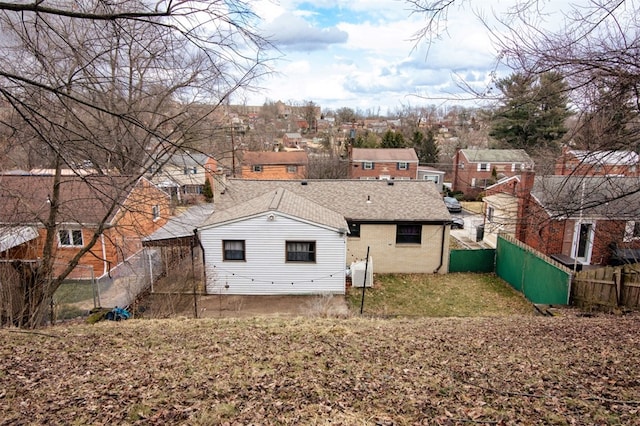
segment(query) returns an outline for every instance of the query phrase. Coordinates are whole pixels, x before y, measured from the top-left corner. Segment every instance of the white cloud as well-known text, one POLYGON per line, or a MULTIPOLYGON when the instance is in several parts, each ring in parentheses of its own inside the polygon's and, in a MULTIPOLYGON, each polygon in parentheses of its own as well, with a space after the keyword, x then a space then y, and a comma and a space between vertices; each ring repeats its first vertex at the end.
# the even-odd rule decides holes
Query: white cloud
MULTIPOLYGON (((448 31, 428 47, 424 40, 417 45, 414 36, 425 24, 425 16, 410 13, 405 0, 317 0, 312 3, 295 0, 264 0, 257 3, 256 12, 262 18, 268 33, 273 35, 285 57, 275 63, 277 74, 264 81, 264 85, 268 90, 253 96, 254 103, 262 103, 265 99, 278 100, 311 100, 326 108, 338 108, 344 106, 363 109, 393 109, 401 104, 432 104, 464 93, 457 83, 461 78, 477 90, 484 90, 490 82, 496 66, 496 55, 487 30, 477 17, 471 5, 480 5, 487 21, 492 22, 492 8, 501 13, 516 1, 490 0, 481 3, 468 1, 457 3, 462 6, 449 9, 446 24, 448 31), (415 94, 428 98, 422 99, 415 94)), ((570 0, 558 0, 557 4, 563 4, 570 0)))
POLYGON ((301 16, 290 13, 284 13, 276 18, 264 27, 265 34, 281 49, 287 49, 305 51, 310 51, 322 49, 326 49, 329 45, 337 43, 345 43, 348 37, 347 33, 335 27, 329 28, 319 28, 313 26, 301 16))

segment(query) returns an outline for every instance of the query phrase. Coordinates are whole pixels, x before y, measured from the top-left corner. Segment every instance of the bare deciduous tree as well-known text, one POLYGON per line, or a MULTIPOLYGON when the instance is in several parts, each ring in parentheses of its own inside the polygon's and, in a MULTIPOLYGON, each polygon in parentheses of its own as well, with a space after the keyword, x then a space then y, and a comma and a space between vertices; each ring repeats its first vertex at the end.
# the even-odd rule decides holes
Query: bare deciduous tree
MULTIPOLYGON (((199 130, 203 121, 215 121, 217 109, 238 89, 248 87, 267 71, 264 53, 269 46, 253 27, 255 17, 245 1, 165 1, 149 3, 144 0, 86 1, 40 1, 18 3, 0 2, 1 39, 0 66, 0 95, 3 105, 4 149, 12 160, 4 162, 13 167, 46 167, 54 170, 47 213, 31 219, 46 231, 42 255, 29 280, 22 278, 20 289, 31 302, 24 306, 16 325, 33 328, 41 324, 49 300, 83 255, 89 252, 104 230, 106 217, 95 225, 95 233, 59 273, 54 273, 56 234, 59 224, 61 170, 72 169, 81 177, 85 167, 98 174, 122 174, 129 178, 125 181, 119 180, 119 192, 131 189, 152 163, 168 158, 171 153, 203 136, 199 130)), ((120 196, 102 200, 111 212, 117 209, 120 196)))

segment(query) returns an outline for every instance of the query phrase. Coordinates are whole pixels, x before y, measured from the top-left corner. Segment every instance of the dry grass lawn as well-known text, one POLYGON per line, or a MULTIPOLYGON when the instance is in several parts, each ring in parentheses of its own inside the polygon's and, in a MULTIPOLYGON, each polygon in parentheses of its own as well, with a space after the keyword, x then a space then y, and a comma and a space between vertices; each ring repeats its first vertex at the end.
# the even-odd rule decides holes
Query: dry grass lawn
MULTIPOLYGON (((365 289, 365 299, 363 313, 386 316, 465 317, 519 315, 533 315, 534 311, 531 304, 519 293, 511 288, 508 284, 493 274, 452 273, 441 275, 434 274, 374 275, 374 287, 365 289)), ((359 313, 362 299, 362 288, 350 288, 347 298, 351 311, 359 313)))
POLYGON ((512 316, 491 318, 349 319, 274 318, 138 320, 52 327, 35 333, 0 329, 0 424, 131 425, 465 425, 474 424, 529 425, 536 424, 579 425, 640 424, 640 317, 595 317, 597 318, 512 316))

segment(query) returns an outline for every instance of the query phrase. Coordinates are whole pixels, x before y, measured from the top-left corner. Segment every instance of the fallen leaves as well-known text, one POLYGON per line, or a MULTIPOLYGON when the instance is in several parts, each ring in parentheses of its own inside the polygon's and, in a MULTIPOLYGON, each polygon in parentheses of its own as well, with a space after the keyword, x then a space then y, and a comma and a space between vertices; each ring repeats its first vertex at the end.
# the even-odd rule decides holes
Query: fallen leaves
POLYGON ((640 317, 600 317, 595 318, 539 317, 420 319, 413 320, 269 318, 181 320, 131 320, 126 322, 52 327, 43 334, 12 333, 0 329, 0 424, 254 424, 420 425, 425 424, 640 424, 640 317))

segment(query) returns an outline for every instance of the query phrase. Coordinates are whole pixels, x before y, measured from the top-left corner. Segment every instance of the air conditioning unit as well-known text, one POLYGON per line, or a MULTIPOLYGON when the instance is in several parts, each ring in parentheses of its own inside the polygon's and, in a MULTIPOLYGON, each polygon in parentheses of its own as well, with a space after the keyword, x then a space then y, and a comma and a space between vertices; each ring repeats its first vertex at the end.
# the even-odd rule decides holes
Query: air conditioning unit
POLYGON ((365 261, 360 261, 351 263, 350 270, 351 270, 352 286, 361 288, 364 286, 369 287, 373 287, 373 266, 372 257, 369 257, 368 265, 365 261), (365 278, 365 268, 366 270, 366 281, 365 278))

